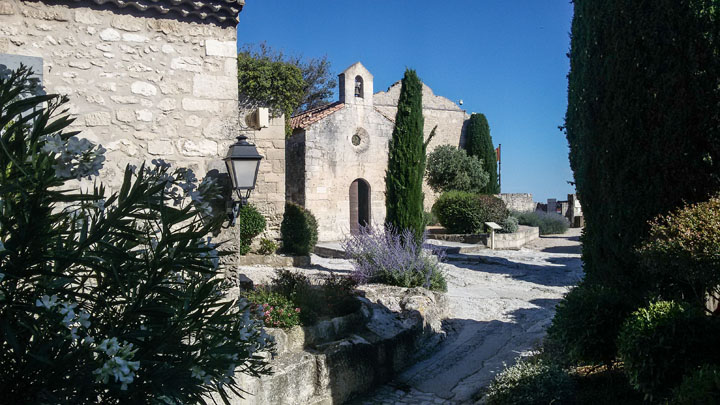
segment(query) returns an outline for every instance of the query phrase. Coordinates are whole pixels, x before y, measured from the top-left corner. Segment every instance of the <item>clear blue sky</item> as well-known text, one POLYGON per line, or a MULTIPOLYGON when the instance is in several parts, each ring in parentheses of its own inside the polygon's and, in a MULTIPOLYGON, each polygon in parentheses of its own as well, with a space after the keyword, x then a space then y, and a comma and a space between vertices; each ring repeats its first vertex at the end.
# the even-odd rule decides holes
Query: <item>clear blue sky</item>
POLYGON ((401 78, 406 67, 414 68, 422 80, 438 94, 455 101, 462 99, 467 113, 480 112, 487 116, 494 144, 502 144, 502 192, 530 192, 537 202, 550 198, 563 199, 575 190, 566 182, 573 177, 569 167, 567 141, 557 127, 562 125, 567 103, 567 83, 569 39, 572 5, 568 0, 460 0, 435 1, 415 0, 316 0, 308 1, 286 0, 247 0, 238 25, 238 42, 240 46, 265 41, 273 48, 310 57, 327 55, 335 72, 339 73, 353 63, 360 61, 374 74, 374 91, 384 90, 401 78))

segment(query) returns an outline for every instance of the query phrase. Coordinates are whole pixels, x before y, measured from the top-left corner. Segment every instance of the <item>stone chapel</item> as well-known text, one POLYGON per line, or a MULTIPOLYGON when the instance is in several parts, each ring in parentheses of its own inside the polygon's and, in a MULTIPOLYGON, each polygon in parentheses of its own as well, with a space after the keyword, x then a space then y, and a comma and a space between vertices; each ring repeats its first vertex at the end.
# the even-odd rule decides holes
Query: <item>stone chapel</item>
MULTIPOLYGON (((339 101, 292 116, 291 124, 293 132, 286 145, 286 199, 308 208, 318 219, 319 241, 340 240, 363 225, 382 224, 385 219, 385 175, 388 159, 388 147, 392 134, 401 83, 396 81, 386 92, 373 93, 373 75, 358 61, 339 75, 339 101)), ((423 84, 423 113, 425 120, 425 137, 437 125, 436 134, 429 146, 428 152, 441 144, 462 145, 465 123, 469 116, 457 104, 446 98, 435 95, 429 87, 423 84)), ((425 189, 425 210, 429 210, 437 197, 426 185, 425 189)))

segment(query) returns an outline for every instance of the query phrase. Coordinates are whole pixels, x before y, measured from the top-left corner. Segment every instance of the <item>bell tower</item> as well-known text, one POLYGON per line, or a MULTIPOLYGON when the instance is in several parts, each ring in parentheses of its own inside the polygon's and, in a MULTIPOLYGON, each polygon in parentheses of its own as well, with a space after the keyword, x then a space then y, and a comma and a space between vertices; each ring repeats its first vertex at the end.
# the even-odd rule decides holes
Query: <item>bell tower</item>
POLYGON ((359 61, 349 67, 338 76, 339 88, 339 101, 348 104, 357 104, 371 106, 373 105, 373 76, 359 61))

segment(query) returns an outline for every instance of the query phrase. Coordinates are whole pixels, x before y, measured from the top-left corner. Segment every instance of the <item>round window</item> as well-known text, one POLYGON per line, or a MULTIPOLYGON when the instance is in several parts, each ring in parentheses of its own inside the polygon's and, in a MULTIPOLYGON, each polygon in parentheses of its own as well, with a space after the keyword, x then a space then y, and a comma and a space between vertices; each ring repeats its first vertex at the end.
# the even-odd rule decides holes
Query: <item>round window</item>
POLYGON ((359 135, 358 134, 354 134, 352 137, 352 144, 356 146, 359 146, 361 142, 361 139, 359 135))
POLYGON ((363 152, 368 149, 369 145, 369 135, 367 131, 363 128, 358 128, 355 133, 351 136, 350 141, 354 148, 355 152, 359 153, 363 152))

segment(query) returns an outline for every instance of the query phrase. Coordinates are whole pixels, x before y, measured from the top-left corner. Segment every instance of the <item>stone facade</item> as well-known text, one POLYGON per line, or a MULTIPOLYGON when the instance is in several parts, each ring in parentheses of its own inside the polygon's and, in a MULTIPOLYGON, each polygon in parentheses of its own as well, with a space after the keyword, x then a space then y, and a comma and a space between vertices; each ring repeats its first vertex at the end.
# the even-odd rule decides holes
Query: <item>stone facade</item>
MULTIPOLYGON (((287 198, 300 204, 311 210, 318 220, 320 241, 340 240, 350 233, 357 221, 379 225, 385 222, 385 176, 388 158, 388 147, 392 134, 400 89, 399 81, 386 92, 373 93, 373 77, 359 61, 339 75, 339 101, 324 107, 312 110, 293 117, 294 132, 287 145, 287 198), (368 210, 367 215, 363 216, 363 210, 368 210), (367 189, 369 197, 364 198, 367 189)), ((442 144, 460 145, 467 114, 454 103, 446 98, 435 96, 429 86, 423 85, 423 109, 426 137, 437 124, 436 136, 429 146, 429 151, 442 144)), ((425 184, 425 208, 429 211, 437 196, 425 184)))
POLYGON ((225 154, 237 131, 237 98, 236 35, 235 24, 220 25, 157 17, 130 7, 124 8, 98 6, 89 2, 72 3, 0 0, 0 54, 33 56, 43 58, 43 84, 49 92, 69 95, 69 112, 77 117, 72 129, 82 131, 80 135, 105 147, 107 160, 101 178, 111 192, 118 189, 125 166, 161 157, 172 164, 193 168, 199 177, 217 165, 225 154))
POLYGON ((351 208, 350 189, 353 182, 359 179, 364 180, 369 187, 369 223, 382 224, 385 218, 385 171, 387 166, 388 144, 393 127, 392 122, 372 106, 373 77, 361 64, 357 63, 343 72, 348 81, 347 97, 340 98, 341 107, 329 115, 303 128, 298 128, 288 142, 287 158, 288 198, 301 203, 315 215, 318 221, 319 239, 324 241, 341 239, 350 232, 350 214, 351 208), (354 79, 359 76, 363 78, 363 97, 355 97, 354 92, 354 79))
POLYGON ((504 201, 508 209, 513 211, 524 212, 531 212, 536 210, 536 204, 533 200, 532 194, 526 193, 504 193, 497 196, 504 201))
MULTIPOLYGON (((431 152, 438 146, 447 144, 459 147, 464 145, 465 129, 466 122, 470 116, 454 102, 444 97, 435 95, 432 89, 423 82, 422 93, 425 138, 427 138, 434 127, 437 126, 436 133, 426 151, 431 152)), ((397 105, 401 88, 401 82, 396 82, 387 91, 374 94, 373 99, 376 108, 388 117, 394 119, 397 111, 397 105)), ((424 205, 426 211, 430 211, 439 194, 432 191, 425 183, 423 188, 425 195, 424 205)))

